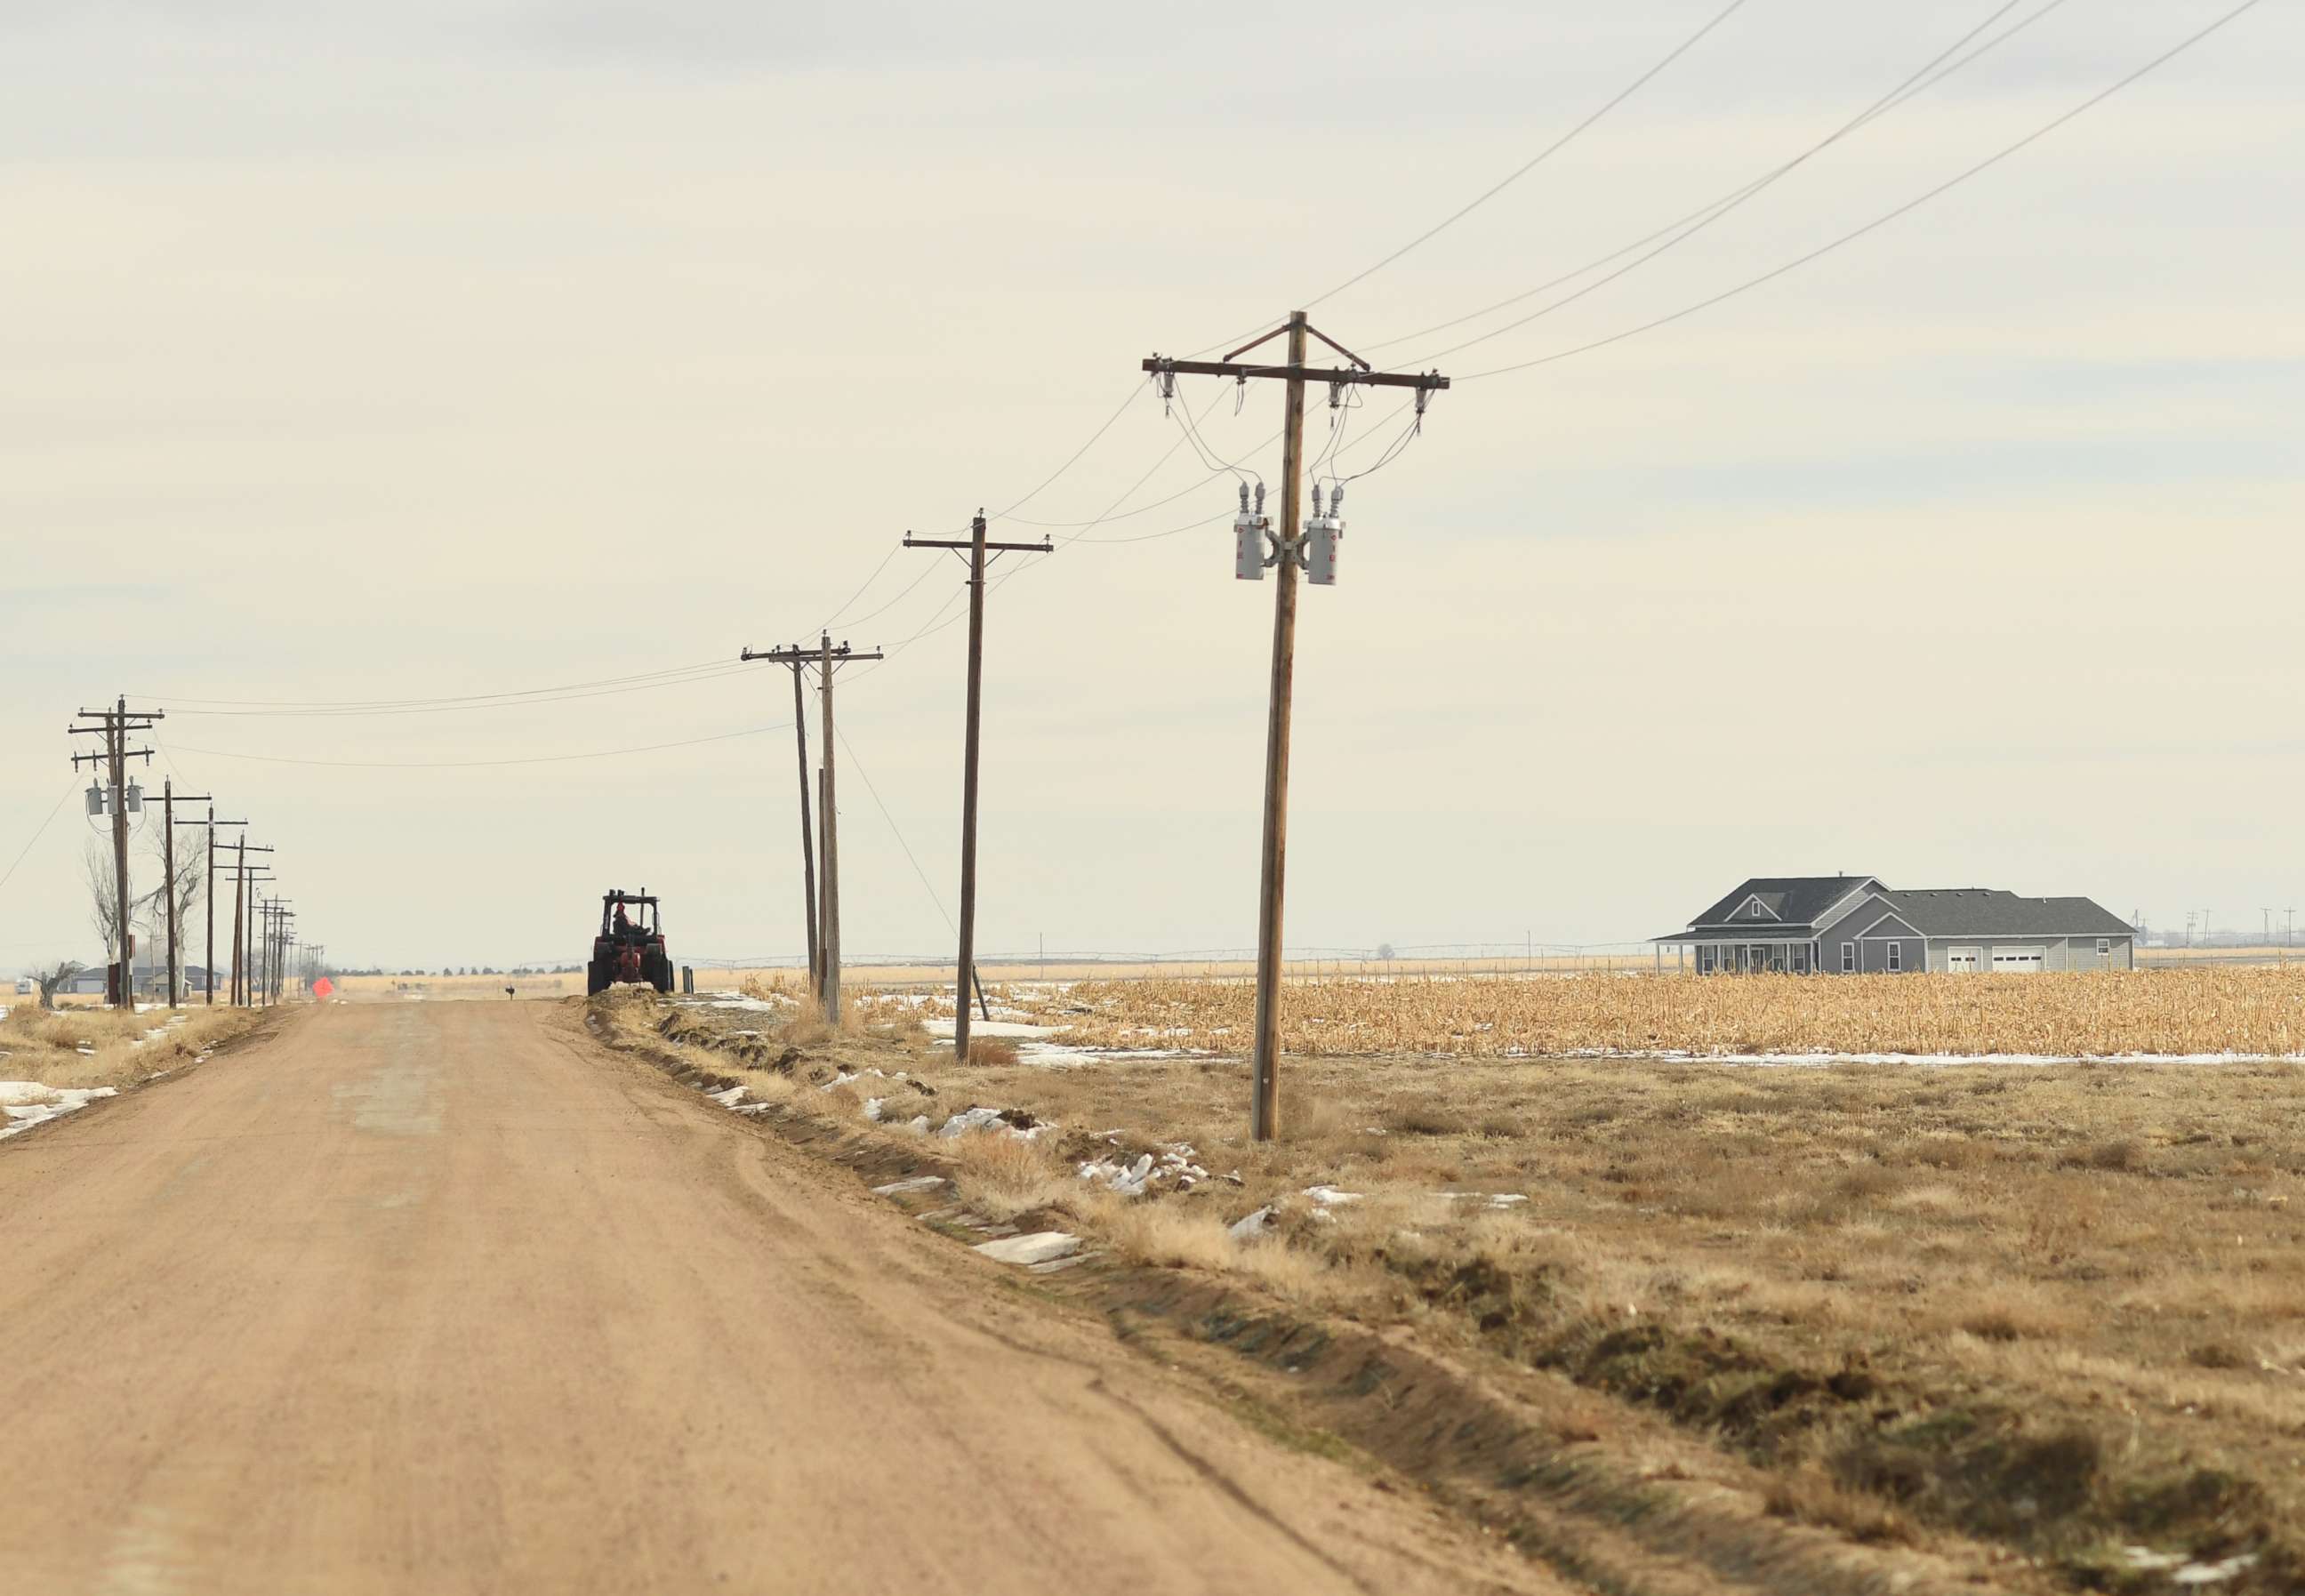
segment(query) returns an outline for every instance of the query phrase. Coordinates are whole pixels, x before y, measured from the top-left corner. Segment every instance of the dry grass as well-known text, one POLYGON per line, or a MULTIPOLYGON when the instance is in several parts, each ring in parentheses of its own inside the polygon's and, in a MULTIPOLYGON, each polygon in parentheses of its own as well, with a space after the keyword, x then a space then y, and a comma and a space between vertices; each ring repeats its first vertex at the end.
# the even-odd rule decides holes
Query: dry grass
MULTIPOLYGON (((1866 1541, 1961 1536, 2002 1544, 2086 1584, 2122 1584, 2123 1545, 2260 1560, 2223 1589, 2272 1592, 2305 1582, 2305 1070, 2292 1064, 1752 1067, 1676 1062, 1325 1057, 1287 1062, 1281 1142, 1246 1140, 1246 1068, 1226 1059, 1134 1059, 1096 1068, 951 1067, 948 1055, 864 1040, 832 1043, 844 1068, 870 1062, 923 1077, 943 1113, 975 1101, 1024 1109, 1063 1129, 1029 1143, 995 1133, 940 1142, 971 1204, 1022 1225, 1073 1227, 1142 1261, 1245 1276, 1297 1303, 1561 1374, 1612 1402, 1656 1411, 1769 1473, 1772 1510, 1866 1541), (1185 1142, 1214 1179, 1130 1201, 1076 1177, 1076 1161, 1185 1142), (1269 1235, 1239 1242, 1228 1225, 1261 1206, 1276 1210, 1269 1235), (1360 1197, 1324 1210, 1300 1193, 1319 1183, 1360 1197)), ((806 1065, 764 1085, 822 1108, 843 1107, 805 1082, 806 1065)))
POLYGON ((183 1010, 182 1022, 172 1024, 166 1010, 139 1014, 117 1009, 85 1008, 45 1011, 27 1003, 11 1007, 0 1022, 0 1078, 37 1081, 52 1087, 125 1086, 157 1072, 173 1068, 257 1023, 258 1014, 246 1009, 198 1007, 183 1010))
MULTIPOLYGON (((1281 1003, 1283 1050, 1312 1057, 1412 1052, 1476 1058, 1673 1052, 1726 1056, 1754 1053, 1993 1055, 2059 1057, 2224 1053, 2293 1057, 2305 1051, 2305 965, 2021 975, 1798 977, 1570 976, 1318 980, 1291 982, 1281 1003)), ((1053 995, 1023 991, 1011 998, 1061 1023, 1067 1045, 1118 1048, 1174 1047, 1236 1054, 1246 1050, 1253 1027, 1254 987, 1243 981, 1177 980, 1077 982, 1053 995)))

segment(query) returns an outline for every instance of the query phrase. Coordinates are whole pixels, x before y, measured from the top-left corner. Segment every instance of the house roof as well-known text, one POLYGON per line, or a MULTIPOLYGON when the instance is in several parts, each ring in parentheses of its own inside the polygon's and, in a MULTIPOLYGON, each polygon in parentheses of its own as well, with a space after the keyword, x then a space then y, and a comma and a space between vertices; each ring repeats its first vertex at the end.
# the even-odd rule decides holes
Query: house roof
POLYGON ((1694 928, 1651 938, 1654 942, 1669 946, 1715 943, 1807 943, 1816 936, 1812 928, 1805 923, 1789 925, 1763 919, 1724 925, 1694 928))
POLYGON ((2132 926, 2086 897, 2023 897, 2007 891, 1978 888, 1893 890, 1884 895, 1915 928, 1930 937, 2047 936, 2131 936, 2132 926))
MULTIPOLYGON (((1782 923, 1806 926, 1842 897, 1873 878, 1863 876, 1835 876, 1830 877, 1750 879, 1691 921, 1696 926, 1727 924, 1748 898, 1757 895, 1782 923)), ((1741 926, 1749 922, 1740 920, 1734 922, 1741 926)))

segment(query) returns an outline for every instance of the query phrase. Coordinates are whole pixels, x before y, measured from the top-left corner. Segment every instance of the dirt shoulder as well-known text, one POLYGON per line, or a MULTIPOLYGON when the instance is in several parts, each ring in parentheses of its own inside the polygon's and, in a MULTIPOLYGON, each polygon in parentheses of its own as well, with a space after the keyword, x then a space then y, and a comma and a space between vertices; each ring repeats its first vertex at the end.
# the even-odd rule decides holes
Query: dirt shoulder
POLYGON ((890 1008, 873 1034, 826 1037, 757 1010, 650 1007, 621 1016, 625 1028, 771 1106, 763 1122, 885 1184, 932 1173, 956 1186, 898 1197, 921 1210, 1086 1235, 1105 1256, 1033 1286, 1098 1308, 1119 1329, 1231 1383, 1246 1406, 1356 1448, 1441 1491, 1565 1571, 1642 1587, 1660 1558, 1696 1559, 1715 1588, 1747 1567, 1769 1589, 1858 1589, 1883 1579, 1976 1578, 2052 1588, 2287 1590, 2295 1583, 2305 1394, 2305 1285, 2290 1193, 2305 1164, 2295 1130, 2305 1072, 2290 1065, 1745 1071, 1714 1066, 1348 1059, 1290 1062, 1292 1103, 1324 1105, 1287 1142, 1258 1149, 1239 1135, 1246 1074, 1236 1063, 1140 1058, 1076 1069, 957 1069, 890 1008), (918 1135, 972 1105, 1000 1108, 1036 1134, 918 1135), (1111 1193, 1144 1165, 1144 1196, 1111 1193))

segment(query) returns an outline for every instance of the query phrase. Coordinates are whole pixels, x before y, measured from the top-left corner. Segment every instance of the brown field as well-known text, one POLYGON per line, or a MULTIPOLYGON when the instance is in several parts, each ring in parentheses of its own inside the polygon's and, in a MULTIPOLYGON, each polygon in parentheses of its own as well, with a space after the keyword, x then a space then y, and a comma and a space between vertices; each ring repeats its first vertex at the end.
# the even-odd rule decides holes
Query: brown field
MULTIPOLYGON (((1409 1052, 1475 1058, 1616 1053, 1988 1055, 2061 1057, 2220 1054, 2293 1057, 2305 1050, 2305 965, 2026 975, 1739 976, 1332 979, 1292 983, 1281 1004, 1283 1050, 1307 1056, 1409 1052)), ((1238 1054, 1248 1047, 1255 991, 1242 981, 1081 981, 1058 992, 1012 991, 1011 1001, 1062 1031, 1062 1043, 1103 1048, 1175 1048, 1238 1054)))
MULTIPOLYGON (((1572 972, 1652 969, 1651 955, 1620 953, 1518 958, 1396 960, 1328 959, 1289 961, 1283 973, 1291 980, 1355 974, 1374 977, 1572 972)), ((981 963, 978 972, 989 988, 996 984, 1043 981, 1253 979, 1254 964, 1239 961, 1062 962, 981 963)), ((432 998, 502 998, 504 985, 515 985, 523 998, 582 994, 582 971, 557 974, 443 976, 334 976, 340 995, 359 1000, 418 991, 432 998)), ((947 964, 853 964, 843 966, 843 981, 858 990, 951 987, 954 966, 947 964)), ((799 972, 789 966, 695 968, 698 990, 739 990, 747 983, 796 980, 799 972)))
MULTIPOLYGON (((1246 1140, 1246 1068, 1235 1059, 1127 1059, 1083 1068, 957 1067, 890 1008, 835 1037, 812 1022, 787 1034, 763 1014, 665 1007, 645 998, 608 1006, 633 1031, 662 1029, 759 1097, 844 1118, 859 1136, 905 1139, 861 1117, 870 1098, 890 1122, 982 1104, 1024 1110, 1060 1128, 1029 1143, 995 1132, 927 1143, 957 1158, 965 1198, 1027 1227, 1073 1227, 1131 1257, 1237 1280, 1290 1303, 1567 1384, 1585 1396, 1561 1456, 1637 1463, 1643 1427, 1661 1416, 1733 1467, 1765 1471, 1771 1512, 1854 1541, 2005 1558, 2012 1583, 2165 1591, 2181 1564, 2224 1591, 2295 1591, 2305 1578, 2305 1067, 2286 1064, 1750 1067, 1689 1062, 1324 1055, 1286 1061, 1281 1142, 1246 1140), (1079 1163, 1185 1144, 1210 1178, 1126 1200, 1077 1176, 1079 1163), (1269 1207, 1270 1234, 1236 1241, 1229 1225, 1269 1207), (906 1071, 821 1090, 834 1068, 906 1071), (1355 1194, 1325 1209, 1303 1193, 1319 1184, 1355 1194)), ((1760 1003, 1863 991, 1867 982, 1681 982, 1674 1002, 1760 1003)), ((1902 980, 1899 990, 1945 984, 1995 1007, 2000 982, 1902 980)), ((2158 999, 2180 1009, 2223 989, 2185 982, 2158 999)), ((2040 1001, 2053 978, 2007 978, 2040 1001)))

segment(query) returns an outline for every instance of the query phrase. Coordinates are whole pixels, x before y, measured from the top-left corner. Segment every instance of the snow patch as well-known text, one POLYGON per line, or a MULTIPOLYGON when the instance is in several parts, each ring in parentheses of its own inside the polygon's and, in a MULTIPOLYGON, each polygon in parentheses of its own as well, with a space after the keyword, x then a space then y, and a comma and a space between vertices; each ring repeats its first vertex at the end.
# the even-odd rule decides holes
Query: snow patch
MULTIPOLYGON (((1076 1167, 1079 1179, 1102 1184, 1119 1196, 1139 1196, 1154 1184, 1170 1184, 1181 1193, 1209 1178, 1209 1172, 1194 1161, 1195 1151, 1188 1143, 1175 1143, 1161 1148, 1157 1154, 1145 1153, 1126 1165, 1115 1159, 1104 1158, 1084 1161, 1076 1167)), ((1106 1133, 1104 1139, 1118 1146, 1118 1132, 1106 1133)))
POLYGON ((973 1250, 997 1261, 1026 1266, 1044 1264, 1075 1254, 1082 1244, 1078 1237, 1067 1233, 1050 1231, 1009 1236, 977 1244, 973 1250))
POLYGON ((116 1095, 115 1088, 50 1088, 37 1081, 0 1081, 0 1109, 4 1109, 7 1123, 0 1125, 1 1139, 85 1107, 90 1101, 116 1095))
POLYGON ((872 1188, 874 1194, 890 1196, 940 1189, 947 1184, 943 1176, 925 1175, 897 1181, 872 1188))
POLYGON ((1016 1111, 974 1106, 950 1116, 936 1133, 940 1137, 955 1138, 974 1131, 998 1129, 1019 1139, 1032 1141, 1055 1129, 1050 1122, 1035 1122, 1026 1125, 1017 1125, 1010 1116, 1016 1111))
POLYGON ((1275 1210, 1270 1204, 1257 1210, 1229 1227, 1229 1235, 1237 1241, 1246 1242, 1264 1236, 1272 1231, 1275 1210))

